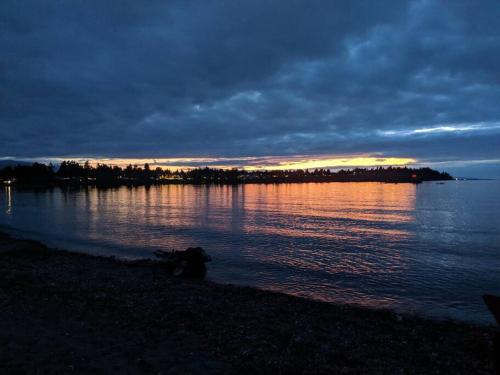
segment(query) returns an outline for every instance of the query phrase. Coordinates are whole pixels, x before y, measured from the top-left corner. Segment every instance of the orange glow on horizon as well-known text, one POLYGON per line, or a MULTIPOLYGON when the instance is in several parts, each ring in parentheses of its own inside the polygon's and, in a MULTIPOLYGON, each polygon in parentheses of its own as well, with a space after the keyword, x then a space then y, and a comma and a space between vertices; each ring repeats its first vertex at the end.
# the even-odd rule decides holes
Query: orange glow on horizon
POLYGON ((287 161, 283 161, 276 165, 258 166, 254 166, 244 167, 248 170, 265 170, 263 169, 276 170, 303 169, 330 168, 342 168, 365 167, 392 166, 401 166, 414 163, 418 160, 411 158, 395 158, 357 157, 352 158, 338 158, 301 160, 287 161))
POLYGON ((332 169, 364 167, 393 166, 403 166, 417 163, 417 159, 404 157, 358 156, 305 156, 273 157, 228 157, 224 158, 208 157, 164 158, 80 158, 82 157, 74 158, 69 157, 53 159, 53 161, 58 162, 65 160, 74 160, 82 164, 88 160, 91 165, 103 164, 114 165, 125 168, 128 164, 142 166, 148 163, 152 169, 159 167, 163 169, 178 170, 182 169, 187 170, 207 166, 211 168, 226 169, 237 168, 249 171, 272 170, 313 169, 332 169))

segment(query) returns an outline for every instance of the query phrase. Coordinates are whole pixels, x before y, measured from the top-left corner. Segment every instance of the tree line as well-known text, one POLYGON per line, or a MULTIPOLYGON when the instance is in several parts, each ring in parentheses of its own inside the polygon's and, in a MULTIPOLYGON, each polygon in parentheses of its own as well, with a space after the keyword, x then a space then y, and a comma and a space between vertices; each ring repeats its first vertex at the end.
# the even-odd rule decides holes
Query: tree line
POLYGON ((427 168, 387 167, 344 169, 337 171, 332 171, 328 169, 302 170, 267 170, 251 171, 240 169, 197 168, 188 170, 173 170, 157 167, 153 169, 147 163, 143 166, 131 165, 124 167, 101 164, 94 166, 87 162, 81 164, 75 161, 63 161, 57 168, 51 164, 34 163, 30 165, 24 165, 10 166, 0 169, 0 180, 4 183, 20 185, 95 185, 106 186, 129 185, 143 185, 177 183, 204 184, 272 183, 301 182, 362 182, 366 181, 387 182, 415 182, 445 180, 449 180, 453 178, 447 172, 440 172, 427 168))

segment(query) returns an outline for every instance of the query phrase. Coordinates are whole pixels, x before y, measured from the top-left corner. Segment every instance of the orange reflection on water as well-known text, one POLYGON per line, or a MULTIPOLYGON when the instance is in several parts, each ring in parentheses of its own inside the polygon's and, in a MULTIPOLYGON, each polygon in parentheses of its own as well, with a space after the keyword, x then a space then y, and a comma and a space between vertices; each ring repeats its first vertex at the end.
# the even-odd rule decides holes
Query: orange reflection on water
MULTIPOLYGON (((208 238, 212 238, 233 255, 274 266, 313 270, 329 273, 345 272, 358 274, 382 271, 386 273, 400 272, 404 265, 396 252, 390 250, 391 246, 395 246, 410 235, 405 225, 413 221, 416 186, 411 184, 355 183, 310 183, 306 184, 253 184, 234 186, 209 186, 169 185, 150 187, 108 189, 108 190, 89 189, 77 193, 77 200, 65 203, 78 205, 86 213, 75 217, 86 236, 94 241, 113 245, 166 250, 196 245, 204 246, 208 238), (380 250, 380 244, 384 244, 389 250, 380 250)), ((67 221, 67 209, 63 216, 67 221)))
POLYGON ((344 272, 357 274, 383 271, 387 273, 400 272, 403 266, 402 261, 396 252, 370 252, 370 246, 375 243, 389 246, 410 236, 410 232, 401 225, 414 221, 413 213, 415 206, 416 186, 411 184, 351 183, 324 183, 320 184, 252 185, 244 186, 245 203, 244 211, 248 219, 245 223, 244 231, 256 236, 261 234, 283 238, 283 242, 287 243, 286 237, 303 238, 319 245, 288 249, 284 246, 282 251, 248 255, 258 257, 269 263, 331 273, 344 272), (352 251, 337 251, 346 248, 352 251), (258 220, 264 216, 265 220, 258 220))
MULTIPOLYGON (((324 183, 267 185, 209 186, 171 185, 133 188, 65 190, 56 188, 41 192, 27 192, 8 188, 0 190, 0 218, 5 225, 19 230, 27 236, 47 242, 51 246, 125 257, 150 257, 155 250, 181 249, 191 246, 203 246, 213 259, 207 276, 217 281, 249 285, 332 301, 353 303, 378 307, 417 306, 422 297, 427 311, 443 304, 466 306, 478 292, 484 275, 494 275, 497 268, 498 206, 498 183, 489 181, 473 183, 450 182, 443 184, 324 183), (463 290, 463 280, 476 280, 478 289, 463 290)), ((483 308, 475 305, 469 310, 475 314, 483 308)))

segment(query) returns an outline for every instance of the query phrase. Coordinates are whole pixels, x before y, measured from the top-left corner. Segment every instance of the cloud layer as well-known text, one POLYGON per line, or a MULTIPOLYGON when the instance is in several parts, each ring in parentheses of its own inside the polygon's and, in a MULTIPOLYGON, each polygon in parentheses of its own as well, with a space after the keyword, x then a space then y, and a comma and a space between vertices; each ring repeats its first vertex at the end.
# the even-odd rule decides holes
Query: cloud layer
POLYGON ((400 1, 189 1, 32 1, 3 0, 0 9, 0 156, 31 157, 132 157, 136 158, 185 157, 227 157, 313 155, 377 155, 414 158, 430 162, 500 159, 500 22, 500 6, 497 1, 470 2, 400 1))

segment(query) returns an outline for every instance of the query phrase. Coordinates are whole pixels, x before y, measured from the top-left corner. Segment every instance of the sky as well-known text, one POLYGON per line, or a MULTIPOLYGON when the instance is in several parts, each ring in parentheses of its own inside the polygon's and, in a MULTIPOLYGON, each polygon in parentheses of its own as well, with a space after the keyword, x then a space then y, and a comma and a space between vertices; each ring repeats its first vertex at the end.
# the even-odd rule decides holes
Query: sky
POLYGON ((459 176, 500 178, 500 3, 496 1, 350 1, 266 1, 254 0, 200 1, 1 0, 0 11, 0 159, 47 160, 76 159, 120 163, 136 160, 163 166, 209 166, 258 168, 340 167, 380 165, 430 166, 459 176))

